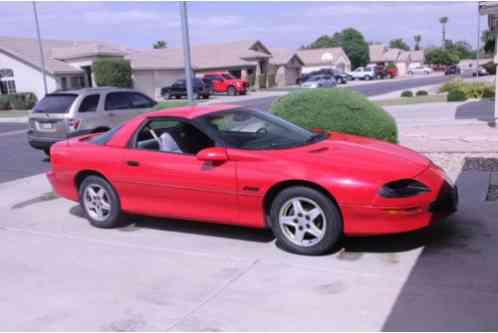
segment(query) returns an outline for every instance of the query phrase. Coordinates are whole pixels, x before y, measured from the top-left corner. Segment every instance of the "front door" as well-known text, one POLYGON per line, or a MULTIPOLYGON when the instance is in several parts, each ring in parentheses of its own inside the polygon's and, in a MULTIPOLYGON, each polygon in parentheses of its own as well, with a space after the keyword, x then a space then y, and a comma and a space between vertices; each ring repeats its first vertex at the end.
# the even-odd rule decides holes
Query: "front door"
POLYGON ((141 214, 226 223, 237 223, 238 215, 238 208, 236 190, 236 183, 235 162, 228 161, 218 164, 198 160, 194 154, 205 148, 214 146, 213 140, 187 121, 169 118, 162 118, 149 121, 137 134, 131 146, 125 153, 119 184, 123 208, 131 210, 141 214))
POLYGON ((104 113, 108 123, 113 127, 122 123, 138 115, 138 114, 152 110, 155 104, 151 99, 141 93, 125 91, 119 91, 117 92, 111 92, 106 95, 105 100, 104 113))

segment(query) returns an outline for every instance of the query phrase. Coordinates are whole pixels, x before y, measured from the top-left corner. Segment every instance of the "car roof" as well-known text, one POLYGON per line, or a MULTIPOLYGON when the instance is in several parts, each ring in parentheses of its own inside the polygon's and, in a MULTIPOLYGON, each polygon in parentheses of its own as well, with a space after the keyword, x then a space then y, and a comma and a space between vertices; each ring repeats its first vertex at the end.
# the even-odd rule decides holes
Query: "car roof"
POLYGON ((166 109, 150 112, 143 114, 144 118, 175 117, 189 119, 193 119, 207 114, 216 112, 240 108, 243 106, 232 104, 223 104, 219 103, 221 104, 201 105, 189 106, 177 107, 166 109))
POLYGON ((108 92, 112 92, 116 91, 117 92, 121 91, 128 92, 139 92, 136 90, 124 88, 121 88, 106 86, 104 87, 90 87, 78 89, 69 90, 65 90, 55 91, 50 94, 79 94, 77 95, 84 94, 97 93, 108 92))

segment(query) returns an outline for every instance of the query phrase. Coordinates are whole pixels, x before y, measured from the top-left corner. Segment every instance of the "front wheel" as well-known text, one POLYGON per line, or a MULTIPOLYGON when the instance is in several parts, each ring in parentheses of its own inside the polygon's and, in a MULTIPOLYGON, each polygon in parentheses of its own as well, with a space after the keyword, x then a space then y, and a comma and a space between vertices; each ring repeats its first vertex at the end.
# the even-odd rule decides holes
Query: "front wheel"
POLYGON ((236 87, 232 87, 232 86, 228 88, 227 92, 229 96, 235 96, 237 92, 235 88, 236 87))
POLYGON ((331 199, 322 193, 313 189, 306 187, 292 187, 284 190, 277 195, 272 204, 271 209, 271 219, 273 232, 278 241, 285 249, 295 253, 307 255, 317 255, 324 254, 331 250, 342 235, 342 221, 341 216, 337 207, 331 199))
POLYGON ((100 228, 112 228, 120 225, 122 217, 120 202, 118 195, 111 185, 103 178, 96 176, 88 176, 83 181, 80 187, 80 202, 86 217, 93 226, 100 228))

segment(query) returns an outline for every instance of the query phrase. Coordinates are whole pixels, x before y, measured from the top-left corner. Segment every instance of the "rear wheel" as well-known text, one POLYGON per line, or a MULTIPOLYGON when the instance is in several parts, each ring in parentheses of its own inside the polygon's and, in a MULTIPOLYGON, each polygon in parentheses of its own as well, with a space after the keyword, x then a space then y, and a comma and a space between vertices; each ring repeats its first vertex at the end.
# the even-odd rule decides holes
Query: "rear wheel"
POLYGON ((272 229, 274 234, 278 241, 285 249, 295 253, 307 255, 318 255, 326 253, 332 249, 342 235, 342 220, 338 209, 331 199, 326 196, 322 193, 311 188, 298 186, 300 187, 290 187, 280 192, 273 201, 270 214, 272 223, 272 229))
POLYGON ((100 228, 111 228, 119 226, 122 218, 122 214, 119 197, 114 189, 107 181, 100 177, 96 176, 87 176, 81 184, 79 193, 80 195, 80 202, 86 217, 93 226, 100 228))
POLYGON ((229 96, 235 96, 237 92, 235 88, 235 87, 232 86, 228 88, 227 92, 229 96))

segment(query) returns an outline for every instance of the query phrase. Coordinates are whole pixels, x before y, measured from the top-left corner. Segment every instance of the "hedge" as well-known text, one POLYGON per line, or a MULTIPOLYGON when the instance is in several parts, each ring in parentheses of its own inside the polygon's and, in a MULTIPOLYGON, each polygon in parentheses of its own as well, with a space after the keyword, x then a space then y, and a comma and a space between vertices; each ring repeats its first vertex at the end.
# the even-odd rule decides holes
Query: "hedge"
POLYGON ((413 92, 408 90, 406 90, 401 93, 401 97, 413 97, 413 92))
POLYGON ((30 92, 25 93, 19 93, 4 95, 0 95, 0 110, 4 111, 12 109, 17 110, 29 110, 33 108, 37 102, 37 96, 30 92))
POLYGON ((99 86, 108 86, 124 88, 128 88, 132 86, 132 73, 131 66, 129 61, 124 59, 97 59, 93 65, 93 70, 95 77, 96 84, 99 86))
POLYGON ((453 89, 448 92, 447 99, 448 102, 464 101, 468 99, 467 98, 464 91, 460 89, 453 89))
POLYGON ((373 103, 362 95, 349 89, 317 89, 291 93, 280 98, 272 104, 271 110, 277 115, 302 127, 310 129, 319 128, 325 130, 342 132, 384 140, 394 143, 398 141, 397 127, 393 118, 378 105, 373 103))
POLYGON ((418 90, 415 95, 418 96, 426 96, 430 94, 425 90, 418 90))

